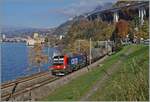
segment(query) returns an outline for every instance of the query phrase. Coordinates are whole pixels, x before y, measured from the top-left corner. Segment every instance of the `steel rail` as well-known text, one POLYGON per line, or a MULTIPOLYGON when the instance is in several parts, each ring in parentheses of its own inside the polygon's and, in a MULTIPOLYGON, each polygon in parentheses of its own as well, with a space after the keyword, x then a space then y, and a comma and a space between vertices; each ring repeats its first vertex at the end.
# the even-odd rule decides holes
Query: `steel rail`
POLYGON ((29 76, 18 79, 17 80, 6 83, 4 83, 1 85, 1 89, 4 89, 12 86, 16 84, 16 83, 20 83, 18 84, 25 82, 38 78, 42 76, 45 76, 49 74, 49 72, 39 72, 41 73, 37 73, 31 76, 29 76))
POLYGON ((26 88, 16 91, 14 94, 10 95, 12 94, 10 93, 6 93, 8 94, 1 95, 1 99, 4 100, 5 100, 11 95, 11 99, 12 98, 24 93, 28 92, 34 89, 45 85, 56 80, 60 78, 61 77, 52 77, 52 79, 49 79, 49 78, 45 80, 39 82, 39 83, 29 86, 27 86, 26 88))

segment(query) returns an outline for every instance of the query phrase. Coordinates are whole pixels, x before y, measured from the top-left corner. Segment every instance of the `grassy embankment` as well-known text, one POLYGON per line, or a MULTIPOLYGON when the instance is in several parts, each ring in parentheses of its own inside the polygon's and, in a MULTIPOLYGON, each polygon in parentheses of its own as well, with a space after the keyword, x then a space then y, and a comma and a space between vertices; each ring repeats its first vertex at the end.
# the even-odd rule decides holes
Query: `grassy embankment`
POLYGON ((119 69, 119 71, 111 76, 112 77, 103 84, 105 84, 103 88, 99 89, 93 94, 89 98, 89 100, 148 100, 148 52, 148 48, 147 46, 139 45, 132 45, 130 46, 126 46, 119 52, 113 55, 108 58, 103 62, 103 66, 93 69, 92 69, 87 73, 73 80, 69 83, 59 88, 54 92, 50 93, 49 96, 44 98, 44 100, 58 101, 61 100, 63 101, 68 100, 80 100, 80 98, 87 94, 88 90, 90 90, 94 84, 95 85, 100 79, 101 81, 101 77, 105 75, 105 71, 110 68, 121 59, 122 63, 117 65, 119 69), (128 53, 128 56, 125 55, 125 53, 128 53))

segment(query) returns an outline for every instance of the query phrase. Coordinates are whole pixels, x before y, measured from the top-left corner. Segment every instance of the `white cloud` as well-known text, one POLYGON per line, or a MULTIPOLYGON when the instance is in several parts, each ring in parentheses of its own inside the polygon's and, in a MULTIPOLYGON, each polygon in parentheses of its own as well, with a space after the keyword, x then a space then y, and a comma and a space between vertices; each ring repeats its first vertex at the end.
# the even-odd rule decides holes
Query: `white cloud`
POLYGON ((73 16, 82 14, 88 12, 92 10, 97 6, 102 4, 103 3, 99 0, 80 0, 79 2, 73 3, 67 7, 65 8, 63 9, 65 10, 63 10, 66 14, 71 15, 73 16))
POLYGON ((98 7, 96 6, 101 5, 105 2, 111 2, 108 0, 76 0, 78 1, 74 2, 66 7, 57 9, 53 9, 49 10, 49 12, 62 14, 63 15, 69 17, 77 16, 82 14, 85 13, 89 12, 95 9, 95 7, 98 7))

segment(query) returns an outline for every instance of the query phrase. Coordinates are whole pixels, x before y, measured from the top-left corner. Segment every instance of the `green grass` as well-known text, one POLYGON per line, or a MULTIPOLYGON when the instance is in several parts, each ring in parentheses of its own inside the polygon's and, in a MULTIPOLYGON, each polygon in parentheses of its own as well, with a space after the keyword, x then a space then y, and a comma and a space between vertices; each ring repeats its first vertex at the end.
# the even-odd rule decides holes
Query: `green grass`
POLYGON ((123 66, 120 71, 116 74, 113 75, 106 84, 107 84, 104 88, 100 90, 100 89, 90 97, 89 96, 89 100, 97 101, 116 101, 114 100, 121 101, 147 101, 149 100, 148 95, 149 97, 148 86, 149 86, 148 82, 148 78, 149 58, 148 47, 144 46, 146 47, 138 46, 141 47, 140 49, 135 51, 128 56, 127 60, 125 60, 123 66))
MULTIPOLYGON (((109 68, 116 62, 122 58, 123 58, 124 53, 129 51, 129 49, 131 54, 129 54, 129 55, 126 59, 122 59, 123 61, 127 62, 129 62, 125 60, 127 59, 131 59, 135 56, 139 55, 141 52, 145 52, 145 48, 146 49, 148 48, 141 45, 139 46, 135 45, 131 45, 133 46, 126 46, 119 52, 113 55, 108 58, 103 62, 103 66, 101 67, 96 68, 91 70, 87 73, 73 80, 67 84, 56 89, 56 91, 52 92, 46 97, 42 100, 51 101, 60 101, 58 100, 64 101, 68 100, 72 101, 79 100, 82 96, 86 94, 87 91, 99 80, 100 80, 101 76, 103 76, 105 74, 103 70, 105 70, 109 68)), ((107 84, 103 91, 102 91, 103 93, 102 93, 98 91, 90 98, 92 99, 101 100, 101 98, 105 100, 107 99, 103 94, 104 93, 109 93, 110 90, 106 90, 108 89, 106 88, 110 86, 107 84)), ((123 65, 121 65, 117 67, 121 67, 123 65)), ((114 75, 113 78, 115 78, 114 75)), ((112 80, 109 81, 111 82, 112 80)), ((143 65, 145 65, 144 63, 143 65)), ((111 87, 110 88, 111 90, 111 87)), ((108 99, 109 100, 109 97, 108 99)))

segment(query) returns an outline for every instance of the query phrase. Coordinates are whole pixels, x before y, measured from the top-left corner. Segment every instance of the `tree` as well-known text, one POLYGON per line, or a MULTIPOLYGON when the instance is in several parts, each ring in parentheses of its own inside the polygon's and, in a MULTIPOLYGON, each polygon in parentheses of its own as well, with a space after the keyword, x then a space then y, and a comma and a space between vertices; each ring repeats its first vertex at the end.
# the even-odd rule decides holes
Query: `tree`
POLYGON ((137 27, 138 28, 140 24, 140 18, 137 16, 136 16, 133 18, 134 24, 135 29, 137 27))
POLYGON ((49 41, 47 35, 44 40, 46 43, 49 41))
POLYGON ((36 66, 38 69, 40 73, 41 69, 42 64, 49 62, 48 61, 48 56, 43 54, 42 49, 43 51, 43 47, 42 44, 38 42, 39 38, 34 39, 36 40, 36 42, 33 48, 30 48, 29 53, 29 62, 31 66, 31 67, 36 66))
POLYGON ((140 34, 140 37, 144 39, 148 39, 149 37, 149 22, 147 21, 146 20, 142 26, 141 26, 139 30, 140 34))
POLYGON ((142 26, 141 24, 136 32, 135 30, 135 36, 136 36, 138 41, 140 42, 141 38, 146 39, 150 38, 149 37, 149 22, 146 20, 142 26))
POLYGON ((85 40, 76 40, 75 45, 76 45, 75 48, 77 51, 78 52, 80 52, 88 54, 89 52, 90 46, 90 42, 88 40, 84 39, 85 40), (79 51, 79 49, 80 49, 80 50, 79 51))
POLYGON ((75 47, 76 47, 74 43, 75 42, 77 41, 75 40, 82 39, 86 40, 88 41, 90 37, 93 41, 100 41, 100 40, 102 41, 110 39, 111 36, 114 29, 114 25, 112 24, 108 24, 107 22, 103 22, 102 20, 97 19, 93 21, 89 21, 86 19, 80 19, 80 20, 73 23, 69 29, 69 30, 66 36, 65 37, 64 42, 65 42, 64 44, 66 45, 66 49, 69 49, 74 52, 76 48, 72 48, 75 47))
POLYGON ((129 25, 127 21, 123 20, 119 20, 116 24, 115 30, 113 31, 111 39, 115 42, 115 45, 114 50, 117 51, 121 50, 123 45, 122 46, 122 41, 125 39, 129 32, 129 26, 128 28, 129 25))
POLYGON ((133 43, 134 37, 134 32, 132 28, 130 28, 129 33, 129 41, 133 43))
POLYGON ((129 26, 128 28, 129 25, 127 21, 123 20, 119 20, 116 25, 116 32, 122 41, 125 37, 126 39, 126 35, 127 37, 129 30, 129 26))
POLYGON ((111 36, 114 30, 114 25, 113 24, 109 24, 105 23, 101 26, 104 26, 100 28, 102 29, 101 33, 103 36, 102 40, 106 40, 110 39, 111 36))

